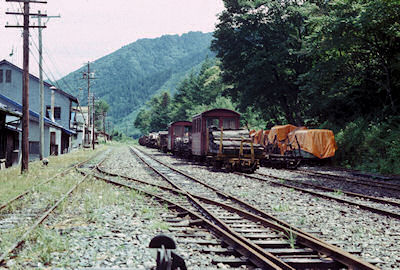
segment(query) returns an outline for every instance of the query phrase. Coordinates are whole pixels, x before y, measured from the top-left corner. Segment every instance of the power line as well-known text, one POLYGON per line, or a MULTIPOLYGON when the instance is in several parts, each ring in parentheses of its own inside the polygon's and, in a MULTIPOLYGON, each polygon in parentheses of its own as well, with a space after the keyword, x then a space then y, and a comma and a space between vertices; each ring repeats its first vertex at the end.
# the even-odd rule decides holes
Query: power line
MULTIPOLYGON (((41 3, 46 4, 47 2, 35 0, 24 0, 24 5, 23 12, 6 12, 6 14, 11 15, 23 15, 24 21, 23 26, 17 25, 6 25, 6 28, 19 28, 23 27, 23 76, 22 103, 22 142, 21 144, 22 156, 21 173, 28 172, 29 164, 29 57, 30 53, 29 46, 29 28, 38 28, 42 26, 33 26, 29 24, 29 16, 31 16, 30 9, 30 3, 41 3)), ((6 2, 19 2, 22 0, 6 0, 6 2)), ((47 16, 44 14, 36 14, 42 17, 47 16)))

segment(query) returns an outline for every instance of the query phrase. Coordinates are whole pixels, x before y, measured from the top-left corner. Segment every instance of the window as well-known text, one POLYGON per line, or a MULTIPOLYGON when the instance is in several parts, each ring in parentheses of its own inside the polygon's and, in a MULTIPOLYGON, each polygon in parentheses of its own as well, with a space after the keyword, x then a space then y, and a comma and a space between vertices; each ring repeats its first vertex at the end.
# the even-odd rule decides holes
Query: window
MULTIPOLYGON (((58 120, 61 119, 61 107, 54 107, 54 119, 58 120)), ((50 118, 51 112, 51 106, 46 106, 46 117, 49 118, 50 118)))
POLYGON ((11 70, 6 70, 6 83, 11 83, 11 76, 12 78, 11 74, 11 70))
POLYGON ((213 126, 214 127, 219 128, 219 119, 217 118, 207 118, 206 126, 209 127, 213 126))
POLYGON ((3 83, 3 71, 4 70, 0 69, 0 83, 3 83))
POLYGON ((202 119, 195 119, 193 122, 193 133, 196 133, 201 132, 200 126, 201 120, 202 119))
POLYGON ((37 141, 30 141, 29 144, 29 153, 32 154, 39 154, 39 142, 37 141))
POLYGON ((181 126, 175 126, 174 129, 174 136, 177 137, 181 137, 183 134, 183 127, 181 126))
POLYGON ((226 118, 224 119, 223 120, 223 128, 226 129, 236 129, 236 122, 234 118, 226 118))

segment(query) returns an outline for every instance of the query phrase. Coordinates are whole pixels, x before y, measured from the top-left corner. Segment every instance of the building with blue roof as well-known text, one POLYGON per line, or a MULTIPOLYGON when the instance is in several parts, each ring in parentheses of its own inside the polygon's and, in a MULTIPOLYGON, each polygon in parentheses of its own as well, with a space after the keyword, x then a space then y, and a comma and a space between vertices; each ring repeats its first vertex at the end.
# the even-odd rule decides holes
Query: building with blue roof
MULTIPOLYGON (((55 155, 66 153, 70 151, 72 147, 72 142, 77 133, 71 126, 72 108, 74 104, 78 104, 77 98, 59 89, 54 88, 51 84, 44 82, 44 107, 46 114, 44 121, 45 125, 44 138, 44 156, 55 155)), ((22 82, 23 70, 6 60, 0 61, 0 103, 9 111, 22 112, 22 82)), ((30 160, 35 159, 39 157, 39 140, 40 132, 39 123, 40 101, 39 79, 36 76, 30 75, 29 84, 29 107, 30 111, 29 132, 29 146, 30 160)), ((16 128, 15 132, 20 132, 21 125, 16 128)), ((9 130, 11 126, 6 124, 5 128, 9 130)), ((12 115, 7 115, 8 119, 12 119, 12 115)), ((2 155, 0 151, 0 160, 2 155)))

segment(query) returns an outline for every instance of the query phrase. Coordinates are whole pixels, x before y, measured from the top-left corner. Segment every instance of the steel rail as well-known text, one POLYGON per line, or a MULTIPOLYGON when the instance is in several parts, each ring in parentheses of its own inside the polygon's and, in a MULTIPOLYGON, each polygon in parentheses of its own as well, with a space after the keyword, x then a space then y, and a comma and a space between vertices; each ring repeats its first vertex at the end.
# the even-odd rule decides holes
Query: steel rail
MULTIPOLYGON (((400 214, 393 212, 388 211, 370 206, 362 204, 357 203, 349 200, 343 199, 333 196, 316 192, 295 186, 282 183, 255 176, 242 174, 240 173, 236 173, 236 174, 244 176, 248 178, 254 179, 270 183, 277 186, 280 186, 293 189, 301 192, 310 194, 316 196, 337 201, 341 203, 343 203, 356 206, 360 208, 361 209, 376 213, 382 215, 392 217, 398 219, 400 219, 400 214)), ((271 176, 264 176, 282 180, 286 180, 281 177, 271 176)), ((289 180, 290 182, 290 179, 286 179, 289 180)))
MULTIPOLYGON (((134 186, 132 186, 109 179, 96 175, 93 176, 96 178, 104 181, 118 186, 136 190, 143 194, 156 199, 159 202, 165 202, 169 205, 169 209, 175 208, 182 210, 180 211, 188 214, 192 219, 196 220, 196 225, 200 225, 212 231, 217 234, 222 241, 235 248, 239 253, 257 266, 263 269, 293 269, 292 267, 288 267, 283 268, 277 265, 264 256, 264 250, 260 254, 260 249, 257 247, 254 249, 235 235, 228 232, 213 223, 202 216, 194 212, 187 208, 158 195, 144 190, 134 186)), ((173 192, 186 196, 190 196, 189 194, 180 190, 159 186, 162 188, 168 189, 173 192)), ((156 184, 145 183, 147 184, 157 186, 156 184)), ((142 183, 144 181, 138 180, 142 183)), ((195 201, 197 199, 191 198, 195 201)), ((127 178, 122 176, 120 177, 127 178)))
MULTIPOLYGON (((314 236, 290 225, 246 203, 235 197, 228 195, 205 183, 191 176, 164 163, 153 157, 151 158, 174 171, 210 188, 219 195, 238 203, 248 209, 256 213, 257 215, 252 216, 252 213, 246 213, 253 217, 261 218, 264 220, 259 220, 278 230, 285 233, 291 233, 296 234, 300 244, 301 243, 315 250, 316 249, 320 252, 335 259, 341 263, 351 268, 362 269, 379 269, 371 264, 360 259, 349 253, 314 236), (266 219, 272 220, 277 223, 274 223, 266 219)), ((198 196, 199 200, 206 200, 210 201, 210 199, 198 196)), ((153 169, 156 173, 161 174, 153 169)))
MULTIPOLYGON (((28 236, 41 224, 42 224, 44 220, 46 220, 49 215, 71 194, 78 186, 86 180, 89 175, 90 174, 87 174, 74 186, 66 193, 48 210, 30 227, 28 229, 8 250, 1 255, 0 260, 0 266, 2 266, 6 260, 8 256, 23 244, 28 236)), ((93 171, 104 162, 105 158, 99 162, 91 171, 93 171)))
MULTIPOLYGON (((281 260, 271 253, 267 252, 257 245, 246 239, 234 231, 220 219, 213 214, 203 205, 192 195, 188 192, 184 190, 177 185, 170 179, 161 172, 152 166, 138 155, 137 155, 143 162, 175 188, 184 192, 184 193, 188 198, 195 206, 195 207, 200 208, 202 212, 207 214, 207 216, 220 226, 223 229, 228 232, 236 238, 243 242, 245 250, 249 251, 252 250, 256 251, 256 254, 261 254, 264 261, 269 263, 272 269, 287 269, 294 270, 294 268, 289 265, 281 260)), ((252 263, 254 263, 258 266, 257 261, 252 263)), ((236 242, 233 246, 237 246, 236 242)))
POLYGON ((317 172, 304 170, 302 169, 298 169, 297 171, 313 176, 321 176, 325 177, 334 181, 343 181, 355 184, 363 185, 366 186, 377 187, 385 189, 389 189, 393 190, 400 191, 400 185, 391 183, 380 182, 378 181, 367 180, 357 177, 353 177, 334 175, 335 174, 317 172), (360 180, 362 181, 357 181, 360 180))
MULTIPOLYGON (((380 203, 394 205, 392 206, 400 207, 400 202, 398 202, 386 199, 371 196, 358 193, 351 192, 342 190, 339 191, 342 192, 342 193, 352 197, 357 197, 380 203)), ((304 183, 298 180, 291 179, 285 178, 284 180, 299 184, 301 185, 308 186, 326 191, 333 192, 337 192, 338 190, 339 189, 335 189, 326 187, 319 185, 307 183, 304 183)), ((257 174, 265 177, 269 177, 277 179, 282 179, 282 177, 277 177, 269 174, 259 173, 255 173, 257 174)))
POLYGON ((61 176, 63 176, 69 171, 75 168, 79 167, 96 157, 99 154, 96 154, 88 159, 77 164, 73 165, 70 166, 63 171, 47 179, 43 182, 33 186, 1 205, 0 206, 0 210, 1 210, 9 205, 13 202, 24 197, 24 196, 28 194, 37 188, 61 176))

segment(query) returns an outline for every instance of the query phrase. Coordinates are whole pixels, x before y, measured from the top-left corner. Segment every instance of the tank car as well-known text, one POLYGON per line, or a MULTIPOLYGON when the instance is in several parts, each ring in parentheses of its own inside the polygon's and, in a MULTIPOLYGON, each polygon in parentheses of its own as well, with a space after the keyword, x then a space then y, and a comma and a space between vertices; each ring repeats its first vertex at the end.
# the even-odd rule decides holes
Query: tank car
POLYGON ((194 116, 192 120, 192 154, 195 158, 204 160, 218 168, 223 167, 230 171, 236 170, 246 172, 253 172, 259 167, 259 160, 263 158, 263 146, 253 143, 248 130, 240 129, 240 114, 234 111, 226 109, 213 109, 194 116))

